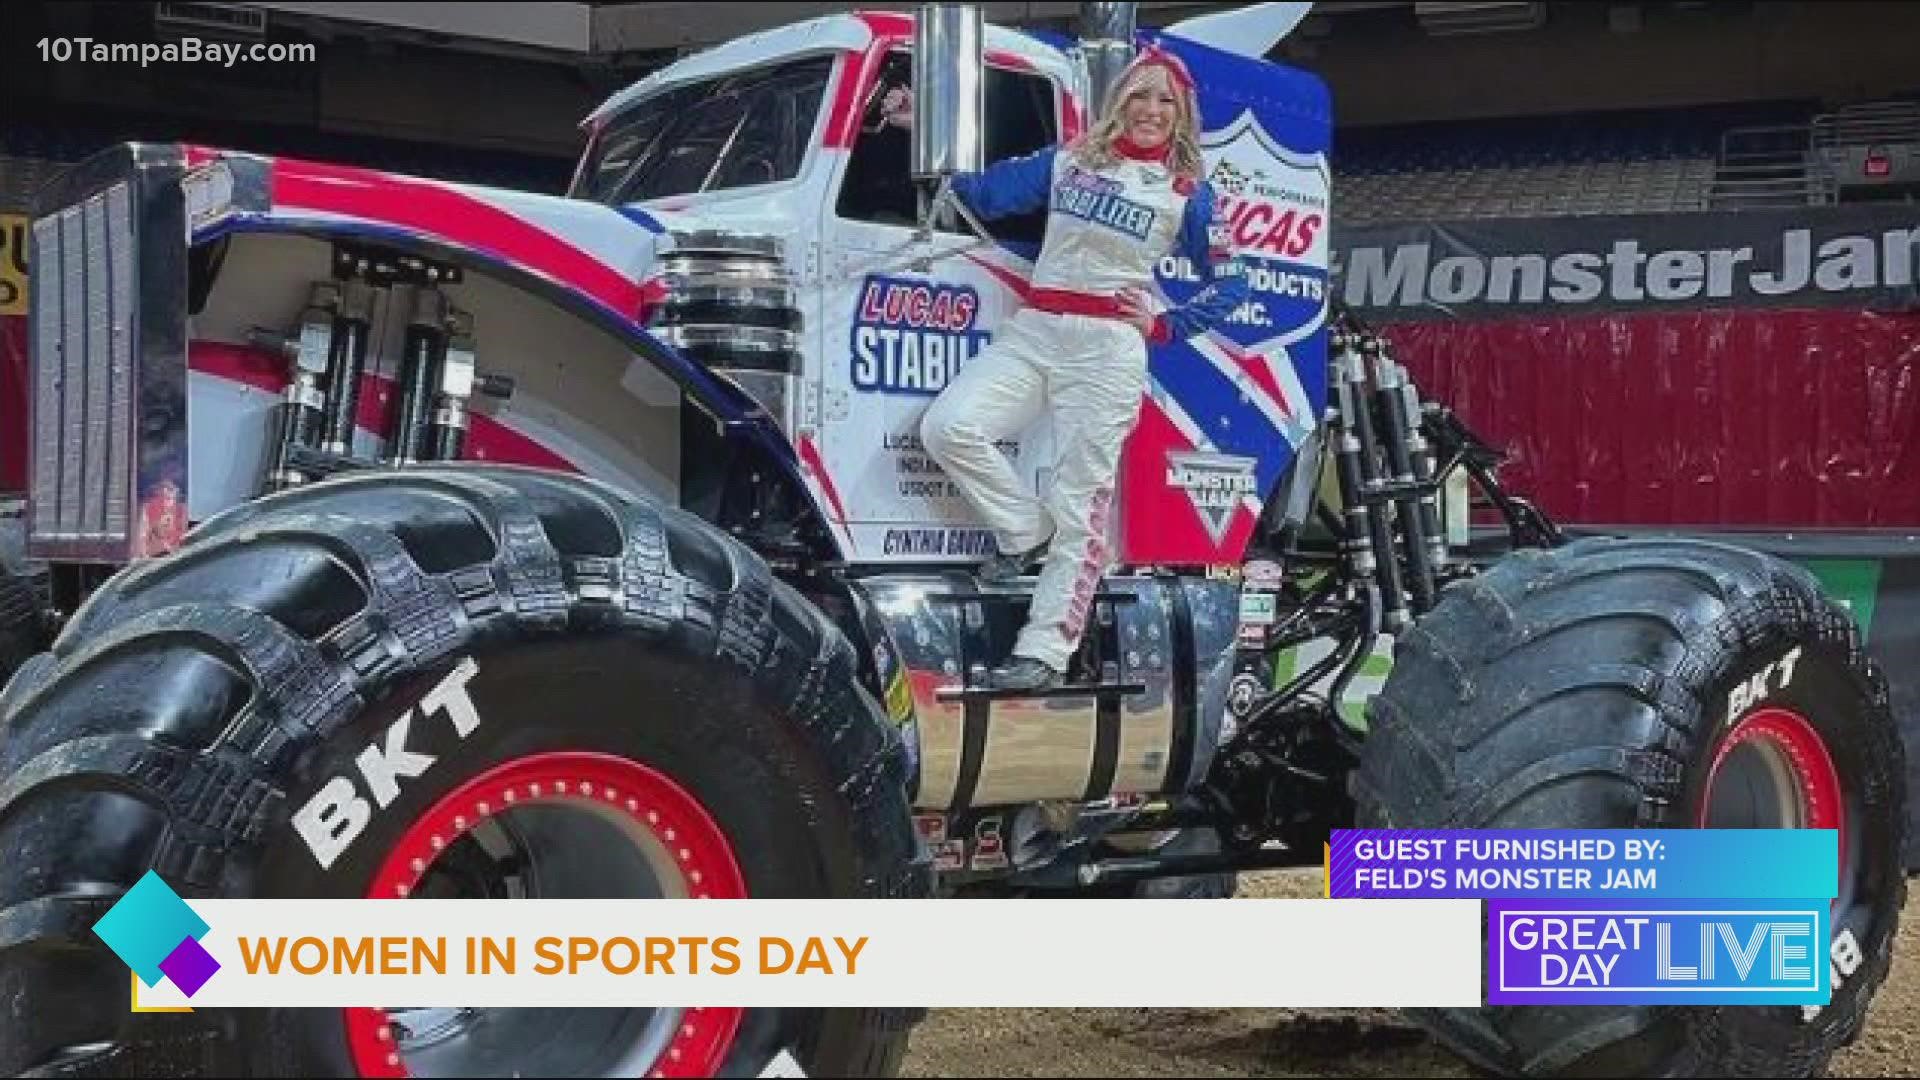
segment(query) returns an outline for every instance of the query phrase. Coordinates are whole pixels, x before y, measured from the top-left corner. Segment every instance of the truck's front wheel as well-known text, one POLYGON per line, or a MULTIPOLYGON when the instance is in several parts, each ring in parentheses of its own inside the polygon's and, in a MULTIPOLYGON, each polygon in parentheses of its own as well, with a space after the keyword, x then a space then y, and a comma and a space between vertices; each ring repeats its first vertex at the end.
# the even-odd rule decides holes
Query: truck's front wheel
POLYGON ((931 885, 911 827, 899 740, 857 680, 854 650, 813 605, 774 579, 756 557, 689 516, 582 481, 518 469, 439 468, 341 479, 235 510, 200 529, 181 553, 112 581, 0 700, 0 846, 11 870, 0 883, 0 996, 11 1012, 0 1028, 0 1073, 76 1068, 159 1075, 753 1075, 786 1052, 810 1075, 882 1075, 898 1068, 911 1015, 897 1010, 245 1010, 129 1015, 126 970, 88 928, 149 867, 188 897, 913 897, 931 885))
POLYGON ((1442 1041, 1483 1066, 1511 1075, 1818 1076, 1836 1048, 1855 1037, 1888 970, 1898 917, 1904 901, 1905 769, 1884 681, 1863 654, 1853 621, 1800 569, 1747 550, 1704 541, 1590 541, 1547 552, 1523 551, 1450 594, 1400 642, 1389 682, 1370 708, 1371 732, 1355 784, 1358 824, 1364 828, 1446 829, 1815 828, 1839 833, 1841 876, 1833 909, 1832 962, 1840 977, 1830 1005, 1815 1011, 1792 1007, 1535 1006, 1427 1011, 1417 1015, 1442 1041))

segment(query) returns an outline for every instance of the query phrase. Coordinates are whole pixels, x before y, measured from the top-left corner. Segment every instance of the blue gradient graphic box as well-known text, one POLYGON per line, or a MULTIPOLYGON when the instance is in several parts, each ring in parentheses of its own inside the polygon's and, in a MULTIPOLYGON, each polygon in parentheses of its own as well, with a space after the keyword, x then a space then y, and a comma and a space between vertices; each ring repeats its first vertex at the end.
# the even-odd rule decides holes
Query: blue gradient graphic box
POLYGON ((1671 830, 1335 830, 1328 849, 1328 893, 1335 898, 1407 898, 1512 897, 1708 899, 1832 898, 1838 885, 1838 839, 1833 830, 1671 830))

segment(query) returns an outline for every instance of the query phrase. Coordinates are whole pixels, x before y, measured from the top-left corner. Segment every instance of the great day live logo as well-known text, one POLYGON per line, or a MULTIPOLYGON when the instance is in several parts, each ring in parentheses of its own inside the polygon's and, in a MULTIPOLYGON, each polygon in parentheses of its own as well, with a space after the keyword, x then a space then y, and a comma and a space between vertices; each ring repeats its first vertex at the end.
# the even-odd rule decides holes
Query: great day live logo
POLYGON ((1535 830, 1441 831, 1341 830, 1327 846, 1327 890, 1333 898, 1486 898, 1486 994, 1489 1005, 1626 1003, 1826 1005, 1851 951, 1851 936, 1833 934, 1828 915, 1837 884, 1837 836, 1832 830, 1535 830))
POLYGON ((1824 903, 1677 903, 1559 902, 1495 900, 1488 902, 1489 943, 1487 993, 1491 1004, 1582 1004, 1654 1002, 1823 1005, 1829 1001, 1828 964, 1823 962, 1827 910, 1824 903))

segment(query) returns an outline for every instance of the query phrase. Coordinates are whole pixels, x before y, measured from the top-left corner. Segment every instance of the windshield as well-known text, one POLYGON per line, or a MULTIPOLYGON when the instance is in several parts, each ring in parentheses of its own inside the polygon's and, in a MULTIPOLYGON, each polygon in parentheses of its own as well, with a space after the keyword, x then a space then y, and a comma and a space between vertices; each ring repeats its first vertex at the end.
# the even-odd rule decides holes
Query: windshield
POLYGON ((802 163, 834 60, 829 54, 670 88, 630 106, 611 121, 592 146, 583 176, 581 197, 605 203, 622 203, 777 182, 795 177, 802 163))

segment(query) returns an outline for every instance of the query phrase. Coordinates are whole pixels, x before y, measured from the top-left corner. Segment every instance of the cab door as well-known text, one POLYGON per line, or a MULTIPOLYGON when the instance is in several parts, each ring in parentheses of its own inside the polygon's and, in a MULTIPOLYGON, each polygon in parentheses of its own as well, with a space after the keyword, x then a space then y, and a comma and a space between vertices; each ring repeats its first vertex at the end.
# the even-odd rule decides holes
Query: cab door
MULTIPOLYGON (((918 428, 926 408, 1020 304, 1045 227, 1045 212, 985 223, 995 242, 984 242, 958 223, 938 225, 930 243, 915 241, 917 202, 910 176, 910 133, 884 123, 878 108, 888 89, 908 82, 911 55, 905 42, 887 51, 857 95, 858 121, 823 213, 821 301, 816 344, 822 362, 819 467, 844 509, 852 558, 859 562, 975 562, 995 550, 990 532, 980 527, 956 488, 921 446, 918 428)), ((990 51, 986 85, 987 163, 1022 154, 1056 143, 1072 100, 1064 90, 1066 71, 1043 72, 1035 61, 990 51)), ((1002 445, 1028 482, 1044 491, 1051 443, 1044 423, 1002 445)))

